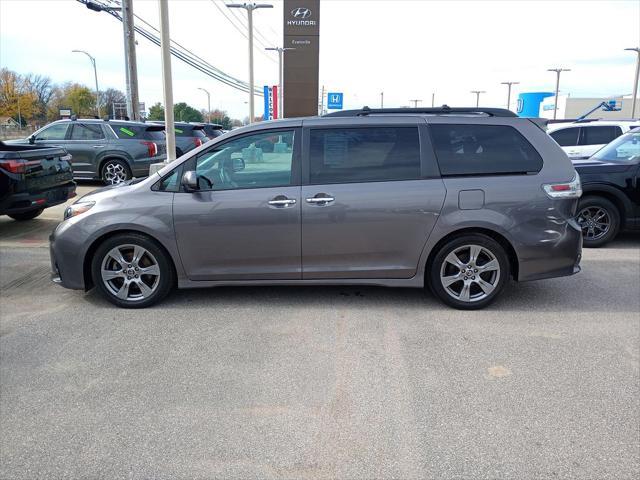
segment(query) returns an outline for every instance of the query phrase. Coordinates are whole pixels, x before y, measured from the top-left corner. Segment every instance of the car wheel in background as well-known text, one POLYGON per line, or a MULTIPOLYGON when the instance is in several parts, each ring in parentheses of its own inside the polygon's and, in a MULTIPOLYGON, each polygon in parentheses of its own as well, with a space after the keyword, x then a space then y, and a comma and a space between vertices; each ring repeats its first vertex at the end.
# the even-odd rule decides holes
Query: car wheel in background
POLYGON ((433 293, 445 303, 455 308, 467 310, 481 309, 488 305, 500 294, 510 275, 510 264, 504 248, 497 242, 491 238, 480 234, 469 234, 457 237, 449 241, 438 250, 430 267, 429 276, 429 284, 433 293))
POLYGON ((173 288, 175 275, 171 261, 167 253, 153 240, 143 235, 133 234, 119 234, 104 241, 97 249, 92 260, 91 268, 93 283, 103 296, 111 302, 120 307, 131 308, 142 308, 155 304, 164 298, 173 288))
POLYGON ((17 221, 23 221, 30 220, 39 216, 45 210, 43 209, 35 209, 37 210, 32 210, 25 212, 20 213, 8 214, 9 217, 17 221))
POLYGON ((579 203, 577 219, 582 230, 583 238, 583 246, 593 248, 602 246, 614 239, 618 233, 620 226, 620 213, 615 205, 609 200, 603 197, 597 196, 588 196, 582 198, 579 203))
POLYGON ((101 170, 101 178, 106 185, 115 185, 131 179, 132 175, 128 165, 124 161, 117 159, 108 159, 103 164, 101 170))

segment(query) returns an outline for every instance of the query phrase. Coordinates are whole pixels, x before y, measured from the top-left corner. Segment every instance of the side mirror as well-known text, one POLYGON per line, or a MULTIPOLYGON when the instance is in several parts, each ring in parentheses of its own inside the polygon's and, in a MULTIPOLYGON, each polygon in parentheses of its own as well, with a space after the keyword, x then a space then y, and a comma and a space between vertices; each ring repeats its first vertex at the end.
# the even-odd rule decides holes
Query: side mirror
POLYGON ((193 192, 198 190, 198 184, 197 175, 195 171, 185 171, 182 177, 181 184, 187 192, 193 192))
POLYGON ((32 135, 28 137, 28 141, 30 144, 34 144, 35 142, 35 135, 32 135))
POLYGON ((237 172, 241 171, 245 169, 245 164, 244 159, 240 158, 236 158, 232 159, 232 168, 233 172, 237 172))

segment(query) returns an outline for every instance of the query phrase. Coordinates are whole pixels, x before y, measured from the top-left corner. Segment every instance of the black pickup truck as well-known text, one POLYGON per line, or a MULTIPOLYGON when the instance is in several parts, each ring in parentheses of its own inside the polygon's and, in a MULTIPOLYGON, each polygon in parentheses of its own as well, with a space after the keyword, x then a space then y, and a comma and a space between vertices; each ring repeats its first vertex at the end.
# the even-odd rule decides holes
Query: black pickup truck
POLYGON ((44 209, 64 202, 76 194, 76 185, 73 180, 73 173, 71 165, 71 157, 63 148, 28 145, 8 144, 0 142, 0 215, 7 215, 16 220, 30 220, 41 214, 44 209))

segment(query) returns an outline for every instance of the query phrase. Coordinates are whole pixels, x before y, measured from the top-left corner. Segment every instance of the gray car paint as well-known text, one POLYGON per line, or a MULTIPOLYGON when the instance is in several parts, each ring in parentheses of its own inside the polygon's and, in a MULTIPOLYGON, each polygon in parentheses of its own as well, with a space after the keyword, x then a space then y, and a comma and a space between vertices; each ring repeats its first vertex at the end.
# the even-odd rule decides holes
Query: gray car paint
POLYGON ((52 263, 64 287, 79 289, 87 288, 84 266, 92 250, 104 236, 121 231, 138 231, 155 238, 166 250, 175 265, 179 288, 248 284, 373 284, 391 286, 423 287, 429 255, 440 241, 463 229, 483 230, 509 243, 516 257, 516 280, 528 280, 572 274, 578 271, 581 248, 581 232, 573 217, 578 200, 552 200, 541 190, 544 183, 570 181, 576 173, 563 151, 541 130, 527 119, 511 118, 444 116, 384 116, 359 118, 320 118, 271 121, 245 127, 213 140, 166 166, 155 175, 134 185, 125 185, 93 193, 80 200, 94 200, 97 204, 86 213, 62 222, 51 236, 52 263), (339 126, 347 125, 418 124, 422 128, 431 123, 474 123, 513 126, 529 139, 544 159, 543 169, 535 175, 438 178, 433 151, 423 152, 423 180, 318 186, 303 185, 279 188, 187 193, 156 192, 151 189, 158 180, 194 155, 245 133, 287 127, 339 126), (485 193, 482 208, 460 209, 461 192, 478 191, 485 193), (296 207, 285 211, 270 208, 267 202, 273 196, 284 193, 297 199, 296 207), (304 199, 321 191, 335 195, 337 201, 325 207, 308 206, 304 199))

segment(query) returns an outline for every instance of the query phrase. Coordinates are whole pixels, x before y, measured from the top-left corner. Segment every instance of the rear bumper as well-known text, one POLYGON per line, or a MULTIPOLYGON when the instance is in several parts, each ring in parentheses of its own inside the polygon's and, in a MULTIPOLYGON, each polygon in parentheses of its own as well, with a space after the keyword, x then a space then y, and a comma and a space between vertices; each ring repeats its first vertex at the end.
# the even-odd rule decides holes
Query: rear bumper
POLYGON ((526 254, 519 256, 519 264, 518 281, 527 281, 566 276, 575 274, 581 271, 580 263, 582 255, 582 232, 576 220, 571 219, 564 222, 563 228, 556 228, 553 232, 549 231, 550 236, 533 245, 527 245, 523 250, 526 254))
POLYGON ((28 192, 12 194, 0 202, 0 214, 10 214, 27 212, 31 210, 51 207, 65 202, 76 195, 76 185, 73 181, 69 183, 49 189, 37 192, 28 192))
POLYGON ((158 155, 151 158, 135 159, 131 164, 132 176, 138 178, 142 177, 146 177, 149 175, 150 165, 163 162, 167 159, 166 155, 158 155))

